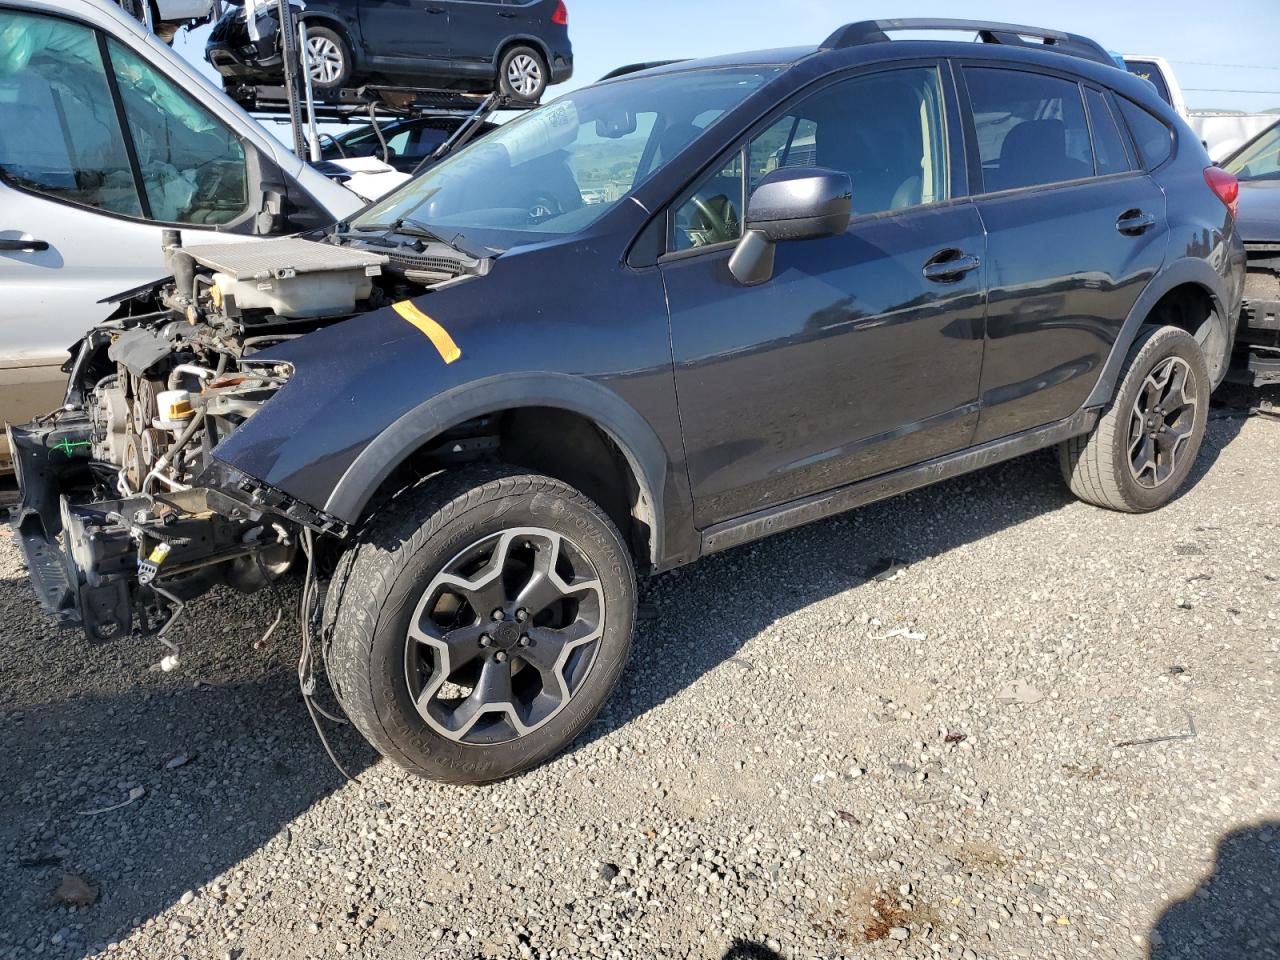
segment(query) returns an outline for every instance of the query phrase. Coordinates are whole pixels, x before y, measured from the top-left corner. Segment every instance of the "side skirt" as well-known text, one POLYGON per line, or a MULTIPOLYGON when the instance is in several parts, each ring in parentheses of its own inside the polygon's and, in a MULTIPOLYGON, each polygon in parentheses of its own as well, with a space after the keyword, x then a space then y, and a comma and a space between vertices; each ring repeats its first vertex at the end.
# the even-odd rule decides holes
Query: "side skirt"
POLYGON ((1082 409, 1069 418, 871 478, 712 526, 702 532, 702 554, 709 554, 731 548, 862 506, 1015 458, 1089 432, 1102 412, 1097 409, 1082 409))

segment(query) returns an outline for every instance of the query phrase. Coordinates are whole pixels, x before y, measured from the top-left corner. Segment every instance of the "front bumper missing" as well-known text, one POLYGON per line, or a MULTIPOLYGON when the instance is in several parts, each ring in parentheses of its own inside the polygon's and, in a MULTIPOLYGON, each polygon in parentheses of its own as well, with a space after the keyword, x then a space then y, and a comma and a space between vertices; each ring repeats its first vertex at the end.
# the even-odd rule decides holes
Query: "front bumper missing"
POLYGON ((345 535, 346 526, 216 461, 194 489, 78 502, 93 485, 95 466, 89 461, 88 422, 77 414, 64 412, 51 421, 7 428, 22 500, 13 517, 14 533, 40 604, 63 627, 81 627, 93 643, 158 632, 171 614, 173 597, 186 602, 222 582, 247 593, 260 588, 287 569, 297 546, 290 530, 301 524, 321 533, 345 535), (163 544, 162 571, 144 566, 163 544), (163 590, 150 588, 150 577, 157 574, 163 590))

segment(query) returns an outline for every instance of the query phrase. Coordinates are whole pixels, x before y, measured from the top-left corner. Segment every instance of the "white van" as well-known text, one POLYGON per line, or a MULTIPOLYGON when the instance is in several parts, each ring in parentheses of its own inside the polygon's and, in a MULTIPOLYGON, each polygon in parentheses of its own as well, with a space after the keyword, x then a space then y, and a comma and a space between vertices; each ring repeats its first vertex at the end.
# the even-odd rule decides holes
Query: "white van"
MULTIPOLYGON (((309 167, 127 13, 107 0, 0 0, 0 421, 19 423, 57 407, 62 401, 68 347, 117 309, 103 300, 163 278, 162 231, 178 227, 185 245, 287 234, 334 222, 364 205, 354 194, 309 167)), ((0 450, 0 466, 7 466, 8 448, 0 450)))

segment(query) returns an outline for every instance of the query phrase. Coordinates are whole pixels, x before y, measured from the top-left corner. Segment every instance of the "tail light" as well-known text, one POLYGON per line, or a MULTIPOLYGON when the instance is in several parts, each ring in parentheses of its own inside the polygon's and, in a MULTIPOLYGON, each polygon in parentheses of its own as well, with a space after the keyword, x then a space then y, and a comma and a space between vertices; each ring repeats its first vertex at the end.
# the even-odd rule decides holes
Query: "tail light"
POLYGON ((564 27, 568 27, 568 12, 566 4, 563 0, 558 0, 555 11, 552 16, 551 21, 553 24, 564 27))
POLYGON ((1204 171, 1204 178, 1207 184, 1215 194, 1227 207, 1234 220, 1238 215, 1239 184, 1236 176, 1217 166, 1209 166, 1204 171))

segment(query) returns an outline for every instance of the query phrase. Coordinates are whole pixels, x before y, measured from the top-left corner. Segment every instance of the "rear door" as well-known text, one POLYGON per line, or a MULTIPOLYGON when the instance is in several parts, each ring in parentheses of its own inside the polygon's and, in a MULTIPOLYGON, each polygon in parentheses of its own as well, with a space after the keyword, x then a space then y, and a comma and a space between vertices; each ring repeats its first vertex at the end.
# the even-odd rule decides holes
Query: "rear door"
POLYGON ((1163 262, 1168 241, 1164 193, 1137 163, 1109 92, 1083 85, 1070 75, 1019 67, 1013 70, 987 62, 966 64, 960 69, 968 102, 971 184, 987 235, 989 286, 986 348, 982 376, 982 414, 974 442, 982 442, 1069 417, 1082 405, 1097 380, 1128 313, 1163 262))
POLYGON ((516 32, 513 26, 520 18, 522 8, 497 0, 442 0, 449 9, 450 29, 448 57, 467 62, 492 61, 502 38, 516 32))
MULTIPOLYGON (((959 117, 946 72, 936 63, 918 63, 842 79, 796 101, 672 205, 668 254, 660 261, 669 296, 676 384, 699 528, 965 448, 977 423, 984 306, 984 239, 978 213, 965 196, 959 117), (855 215, 846 233, 835 238, 778 244, 773 279, 759 286, 743 287, 729 274, 728 261, 741 231, 745 195, 773 168, 816 165, 850 173, 855 215)), ((696 132, 695 117, 668 117, 661 148, 674 150, 696 132)))

